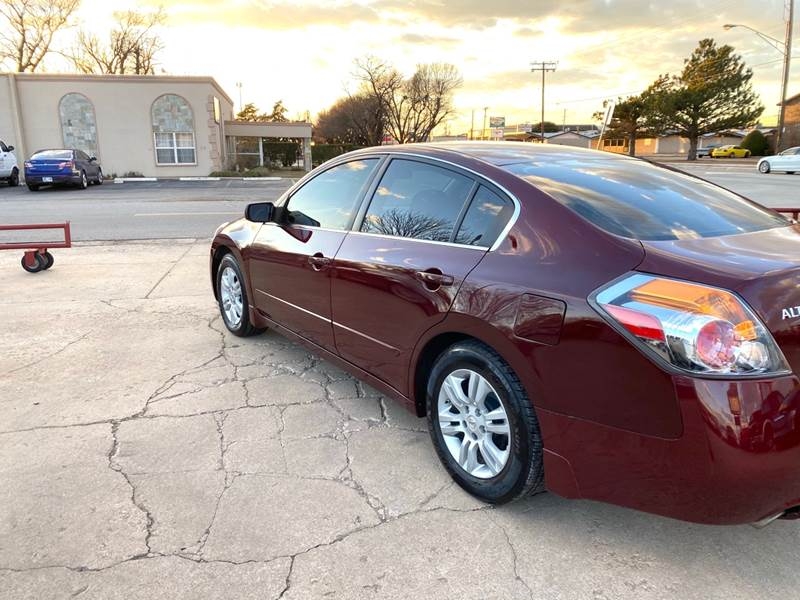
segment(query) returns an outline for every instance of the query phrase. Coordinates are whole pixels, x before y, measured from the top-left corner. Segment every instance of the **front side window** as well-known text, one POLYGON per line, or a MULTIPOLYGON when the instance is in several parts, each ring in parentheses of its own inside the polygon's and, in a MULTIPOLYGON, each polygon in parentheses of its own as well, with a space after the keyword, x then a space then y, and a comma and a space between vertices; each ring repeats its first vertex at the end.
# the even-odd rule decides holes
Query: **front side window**
POLYGON ((286 206, 290 223, 295 224, 341 230, 347 229, 356 211, 364 189, 379 161, 377 157, 347 162, 328 169, 317 175, 305 184, 290 197, 286 206))
POLYGON ((474 184, 472 179, 454 171, 426 163, 403 159, 394 159, 391 163, 382 178, 371 200, 370 205, 361 227, 361 232, 444 242, 452 242, 455 227, 474 184))
POLYGON ((152 124, 157 165, 189 165, 197 163, 194 125, 192 108, 186 100, 180 96, 173 94, 165 94, 156 99, 152 107, 152 124))

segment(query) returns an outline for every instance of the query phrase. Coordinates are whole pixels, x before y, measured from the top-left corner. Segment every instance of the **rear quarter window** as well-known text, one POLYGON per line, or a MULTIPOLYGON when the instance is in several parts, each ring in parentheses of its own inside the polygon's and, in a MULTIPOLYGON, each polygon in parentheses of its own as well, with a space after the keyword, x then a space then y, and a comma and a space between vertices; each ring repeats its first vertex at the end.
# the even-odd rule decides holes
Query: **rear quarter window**
POLYGON ((786 226, 790 223, 783 217, 713 184, 642 161, 611 157, 571 161, 522 163, 504 166, 506 170, 519 176, 593 224, 613 234, 646 241, 701 238, 738 234, 786 226))

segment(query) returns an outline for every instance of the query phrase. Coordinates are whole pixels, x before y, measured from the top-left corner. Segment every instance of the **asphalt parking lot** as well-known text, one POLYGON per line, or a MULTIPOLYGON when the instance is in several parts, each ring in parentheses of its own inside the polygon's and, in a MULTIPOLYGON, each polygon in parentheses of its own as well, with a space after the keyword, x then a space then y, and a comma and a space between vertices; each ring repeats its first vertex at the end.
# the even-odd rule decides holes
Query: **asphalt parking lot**
POLYGON ((497 509, 475 501, 450 482, 431 446, 425 424, 374 390, 274 333, 241 340, 225 332, 209 288, 206 239, 140 242, 85 242, 57 252, 54 269, 31 276, 19 267, 20 252, 1 252, 0 403, 0 598, 193 598, 348 598, 717 599, 796 597, 800 581, 796 563, 800 523, 779 521, 764 529, 693 525, 588 501, 568 501, 547 493, 497 509))

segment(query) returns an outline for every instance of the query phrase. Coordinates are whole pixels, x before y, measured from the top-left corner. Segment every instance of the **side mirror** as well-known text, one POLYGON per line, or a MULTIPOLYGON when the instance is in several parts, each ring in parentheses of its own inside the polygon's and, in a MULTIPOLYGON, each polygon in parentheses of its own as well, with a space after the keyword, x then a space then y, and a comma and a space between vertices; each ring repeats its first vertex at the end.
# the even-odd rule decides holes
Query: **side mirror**
POLYGON ((91 156, 89 159, 90 162, 94 162, 98 160, 97 159, 95 156, 91 156))
POLYGON ((276 212, 276 208, 272 202, 260 202, 247 205, 245 212, 245 219, 252 222, 260 223, 264 223, 272 221, 276 212))
POLYGON ((7 149, 8 152, 10 152, 14 150, 16 148, 13 146, 8 146, 7 149))

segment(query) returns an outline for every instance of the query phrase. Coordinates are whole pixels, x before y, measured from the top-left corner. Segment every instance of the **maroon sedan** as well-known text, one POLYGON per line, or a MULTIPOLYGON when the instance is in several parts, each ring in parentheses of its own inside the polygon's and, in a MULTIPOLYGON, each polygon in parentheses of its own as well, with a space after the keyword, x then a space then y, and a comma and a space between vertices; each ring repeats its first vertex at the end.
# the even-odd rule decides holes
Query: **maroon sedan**
POLYGON ((242 219, 219 228, 211 246, 211 273, 224 322, 230 331, 243 337, 272 327, 339 365, 428 419, 432 441, 445 468, 464 489, 487 502, 502 503, 546 489, 565 497, 600 500, 690 521, 723 524, 750 523, 797 515, 800 504, 800 237, 800 227, 774 212, 702 180, 643 161, 606 153, 549 145, 458 143, 369 148, 344 155, 315 170, 274 203, 251 204, 242 219))

